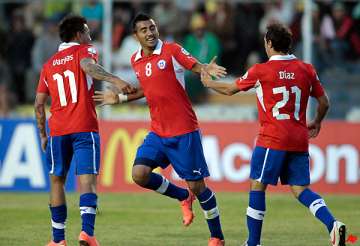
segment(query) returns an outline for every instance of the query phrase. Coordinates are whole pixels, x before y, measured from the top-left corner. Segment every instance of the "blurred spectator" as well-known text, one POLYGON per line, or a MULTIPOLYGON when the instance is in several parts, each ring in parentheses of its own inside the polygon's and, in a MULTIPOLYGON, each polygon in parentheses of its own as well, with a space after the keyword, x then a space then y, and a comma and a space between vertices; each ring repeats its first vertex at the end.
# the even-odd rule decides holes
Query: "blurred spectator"
POLYGON ((5 117, 8 115, 9 111, 9 105, 10 93, 8 89, 8 88, 10 81, 10 76, 7 64, 6 64, 2 54, 0 54, 0 119, 1 117, 5 117))
POLYGON ((32 52, 32 67, 35 72, 39 74, 41 70, 43 65, 52 55, 56 53, 57 50, 60 43, 60 38, 59 40, 57 25, 58 21, 55 17, 44 21, 43 30, 41 34, 36 38, 32 52))
POLYGON ((20 8, 13 13, 10 32, 8 34, 8 44, 6 57, 8 62, 11 76, 11 89, 17 94, 17 99, 20 103, 24 103, 26 101, 25 94, 25 75, 28 69, 31 65, 31 52, 34 40, 33 33, 25 28, 24 18, 20 8))
POLYGON ((58 34, 57 24, 59 20, 55 17, 43 21, 43 26, 41 31, 36 38, 34 44, 32 51, 32 70, 29 70, 26 76, 26 97, 27 101, 33 101, 35 95, 36 87, 41 70, 43 65, 51 56, 55 54, 61 41, 60 40, 58 34))
POLYGON ((345 57, 345 54, 349 52, 350 46, 349 39, 351 34, 353 23, 352 19, 347 15, 344 4, 340 2, 336 2, 332 8, 332 14, 333 26, 335 34, 336 34, 334 38, 330 41, 331 51, 333 55, 333 60, 337 65, 342 64, 345 57))
POLYGON ((228 68, 228 72, 233 73, 237 75, 241 75, 244 73, 246 64, 248 57, 251 52, 255 52, 263 55, 262 56, 265 60, 266 55, 263 46, 263 36, 260 36, 259 29, 259 24, 260 20, 263 15, 263 9, 261 4, 255 4, 246 3, 242 4, 238 4, 234 17, 235 18, 234 23, 247 23, 245 24, 236 24, 235 27, 234 40, 235 38, 236 48, 229 58, 231 58, 229 66, 225 66, 228 68))
POLYGON ((360 1, 354 8, 352 15, 353 19, 354 19, 353 32, 352 36, 350 38, 351 43, 354 51, 355 51, 356 55, 356 59, 360 57, 360 1))
MULTIPOLYGON (((237 47, 236 40, 234 39, 235 25, 234 10, 233 12, 234 6, 227 1, 222 2, 218 2, 214 0, 207 0, 205 6, 207 21, 208 29, 213 32, 219 39, 222 45, 222 54, 220 60, 222 65, 228 68, 234 63, 234 53, 236 53, 237 47)), ((240 69, 237 66, 236 70, 240 69)))
POLYGON ((185 36, 184 41, 184 48, 188 51, 202 63, 208 63, 215 56, 219 56, 221 47, 218 39, 213 33, 208 31, 206 25, 206 21, 203 15, 199 14, 194 14, 191 20, 190 27, 191 33, 185 36))
POLYGON ((49 0, 43 0, 44 8, 44 16, 45 18, 49 18, 56 15, 63 15, 66 13, 67 13, 71 12, 72 2, 71 0, 63 0, 59 1, 49 0))
POLYGON ((261 18, 259 29, 260 27, 260 33, 264 35, 266 31, 266 27, 270 24, 276 22, 280 22, 286 25, 288 25, 292 22, 294 15, 294 8, 296 1, 282 1, 276 0, 278 1, 268 1, 264 4, 265 8, 265 14, 262 19, 261 18))
POLYGON ((168 41, 172 41, 178 38, 180 34, 182 34, 186 30, 187 20, 175 5, 175 3, 171 1, 166 1, 168 2, 163 2, 155 5, 152 11, 152 17, 156 20, 160 35, 162 39, 168 41), (179 18, 180 15, 183 18, 179 18))
POLYGON ((131 56, 138 50, 139 46, 139 44, 132 34, 126 36, 123 41, 120 48, 113 56, 113 60, 114 70, 115 74, 119 76, 126 81, 133 84, 133 85, 137 86, 137 79, 135 74, 132 68, 130 60, 131 56))
POLYGON ((127 23, 130 23, 131 19, 131 13, 125 9, 123 9, 119 7, 118 7, 114 9, 113 20, 113 28, 112 43, 112 47, 114 50, 119 48, 121 44, 121 42, 126 34, 127 23))
POLYGON ((99 36, 103 14, 103 7, 102 3, 96 0, 90 0, 86 2, 86 4, 82 7, 81 11, 81 15, 86 18, 89 26, 89 29, 92 30, 92 38, 95 39, 99 36))
MULTIPOLYGON (((327 44, 324 36, 322 33, 326 32, 321 24, 321 17, 320 12, 319 5, 313 2, 311 6, 312 16, 312 63, 316 68, 318 72, 321 72, 331 61, 329 54, 329 48, 327 44)), ((292 24, 291 23, 291 28, 294 32, 295 39, 299 42, 294 41, 293 45, 293 50, 295 55, 303 60, 303 46, 302 33, 304 32, 305 24, 305 17, 303 13, 304 9, 303 3, 297 6, 297 13, 292 24)))
MULTIPOLYGON (((191 20, 190 28, 192 32, 185 36, 184 43, 183 47, 191 54, 201 62, 204 63, 209 63, 214 56, 220 56, 220 43, 217 37, 206 29, 206 21, 204 17, 200 14, 194 14, 191 20)), ((200 103, 205 101, 207 97, 207 89, 203 87, 199 80, 198 76, 191 73, 187 73, 187 83, 186 89, 191 100, 195 103, 200 103)))

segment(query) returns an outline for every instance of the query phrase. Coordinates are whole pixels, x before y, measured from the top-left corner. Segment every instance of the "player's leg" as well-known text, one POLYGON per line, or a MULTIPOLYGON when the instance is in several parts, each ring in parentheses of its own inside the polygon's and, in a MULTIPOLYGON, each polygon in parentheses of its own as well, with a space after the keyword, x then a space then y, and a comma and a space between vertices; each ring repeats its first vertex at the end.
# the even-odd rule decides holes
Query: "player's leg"
POLYGON ((251 184, 250 188, 248 205, 246 213, 247 217, 247 222, 248 234, 247 245, 251 246, 255 246, 260 245, 261 236, 263 220, 265 215, 266 209, 265 191, 268 186, 256 180, 250 179, 251 184))
POLYGON ((345 239, 346 229, 344 224, 336 220, 327 207, 325 202, 321 196, 309 189, 310 179, 309 162, 309 158, 308 153, 293 152, 289 155, 288 160, 287 177, 289 185, 290 184, 292 192, 297 199, 301 203, 308 208, 309 208, 310 212, 326 226, 331 238, 333 245, 340 246, 345 245, 345 239))
MULTIPOLYGON (((187 181, 188 186, 191 192, 197 197, 204 212, 212 238, 208 245, 224 245, 223 241, 224 237, 222 231, 220 221, 219 211, 214 193, 205 185, 204 178, 210 176, 203 152, 203 149, 201 141, 201 136, 199 131, 195 131, 190 133, 175 137, 162 140, 165 146, 165 151, 178 175, 183 179, 187 181)), ((192 205, 192 200, 186 203, 182 203, 183 213, 184 220, 186 218, 186 209, 193 218, 192 205)), ((192 219, 188 221, 191 223, 192 219)), ((185 222, 184 225, 188 225, 185 222)))
POLYGON ((79 177, 79 185, 80 193, 79 206, 82 223, 82 228, 79 237, 80 245, 93 246, 99 245, 94 235, 97 203, 98 198, 96 192, 96 179, 99 171, 100 157, 100 138, 97 132, 86 132, 80 133, 72 134, 74 153, 74 159, 76 166, 76 173, 79 177))
POLYGON ((200 205, 203 210, 208 226, 211 236, 210 240, 209 245, 223 245, 224 236, 222 231, 220 219, 220 213, 217 204, 215 193, 209 188, 205 185, 204 178, 199 180, 191 181, 187 181, 190 191, 196 196, 199 201, 200 205))
POLYGON ((247 217, 248 237, 246 246, 255 246, 260 245, 262 226, 266 210, 265 190, 268 184, 276 185, 280 174, 283 161, 285 157, 285 152, 257 146, 254 150, 251 161, 251 166, 250 177, 251 185, 249 195, 249 204, 246 213, 247 217))
POLYGON ((49 207, 51 215, 52 229, 52 236, 53 240, 47 245, 65 245, 65 227, 67 216, 67 209, 65 195, 65 189, 64 189, 68 168, 69 168, 72 156, 71 142, 69 140, 68 136, 59 136, 55 137, 49 137, 48 146, 47 145, 46 155, 47 165, 49 169, 50 179, 50 200, 49 207))
POLYGON ((163 153, 162 148, 162 143, 159 136, 151 132, 147 136, 143 144, 138 148, 137 153, 132 171, 132 177, 135 183, 144 188, 152 190, 160 194, 182 201, 189 197, 189 193, 187 189, 184 189, 171 183, 168 179, 157 173, 152 170, 158 167, 165 168, 169 165, 169 161, 165 154, 163 153))
POLYGON ((82 221, 82 227, 81 232, 79 236, 80 245, 93 246, 99 245, 94 235, 95 222, 96 216, 97 201, 96 188, 96 175, 92 174, 84 174, 79 176, 80 196, 79 203, 80 213, 82 221))
POLYGON ((160 194, 182 201, 186 199, 189 195, 189 193, 186 189, 176 186, 163 176, 157 173, 153 172, 154 167, 150 167, 147 165, 136 162, 133 167, 132 172, 132 177, 135 183, 144 188, 152 190, 160 194))

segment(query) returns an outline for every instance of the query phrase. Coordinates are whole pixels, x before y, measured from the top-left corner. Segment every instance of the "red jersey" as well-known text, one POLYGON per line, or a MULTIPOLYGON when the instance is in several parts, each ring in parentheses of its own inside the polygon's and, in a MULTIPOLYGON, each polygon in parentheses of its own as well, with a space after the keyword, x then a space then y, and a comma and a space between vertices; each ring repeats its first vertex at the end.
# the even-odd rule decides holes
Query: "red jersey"
POLYGON ((92 98, 94 92, 93 79, 85 73, 80 66, 80 61, 84 58, 91 58, 97 61, 98 57, 97 53, 94 47, 88 44, 64 43, 59 46, 59 51, 54 55, 43 65, 37 90, 38 93, 45 93, 50 95, 51 99, 51 106, 50 110, 51 114, 49 120, 50 136, 58 136, 81 132, 98 132, 98 126, 97 117, 95 109, 95 104, 92 98))
POLYGON ((289 151, 308 151, 308 131, 306 123, 306 110, 309 97, 312 96, 317 98, 324 95, 324 91, 312 65, 303 62, 292 55, 277 55, 271 57, 268 62, 254 65, 243 77, 239 78, 236 82, 239 89, 245 91, 251 88, 256 88, 258 112, 259 113, 260 129, 259 135, 257 141, 257 146, 261 146, 267 148, 289 151))
POLYGON ((184 75, 185 69, 189 70, 198 62, 189 53, 176 43, 169 43, 158 40, 157 45, 151 56, 144 57, 140 48, 131 58, 131 63, 134 70, 143 90, 149 106, 151 119, 151 130, 162 137, 170 137, 188 133, 198 129, 197 119, 185 90, 185 84, 184 75))

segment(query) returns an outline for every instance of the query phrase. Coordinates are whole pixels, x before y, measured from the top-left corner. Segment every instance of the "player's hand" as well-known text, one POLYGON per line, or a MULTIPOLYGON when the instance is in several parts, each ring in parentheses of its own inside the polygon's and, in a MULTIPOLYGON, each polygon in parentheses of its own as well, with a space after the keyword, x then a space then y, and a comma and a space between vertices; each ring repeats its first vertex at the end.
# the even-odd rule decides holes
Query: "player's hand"
POLYGON ((110 105, 116 104, 119 103, 119 99, 118 94, 110 90, 106 90, 108 91, 95 91, 95 93, 93 97, 92 97, 95 102, 100 102, 99 106, 110 105))
POLYGON ((41 143, 41 148, 43 152, 46 152, 46 149, 48 141, 48 137, 46 136, 42 136, 40 137, 41 143))
POLYGON ((137 88, 132 86, 133 85, 127 84, 125 87, 121 88, 121 92, 124 94, 131 94, 136 92, 137 90, 137 88))
POLYGON ((205 68, 206 72, 207 72, 212 76, 213 76, 217 79, 222 78, 220 77, 225 77, 227 73, 226 70, 226 68, 218 65, 215 61, 217 57, 218 56, 214 56, 211 61, 205 68))
POLYGON ((137 90, 137 88, 124 81, 120 79, 119 78, 116 84, 116 89, 120 90, 119 91, 119 93, 128 94, 135 93, 137 90))
POLYGON ((317 122, 313 121, 312 121, 307 124, 308 132, 308 134, 309 138, 313 138, 317 137, 319 133, 321 128, 321 124, 317 122))
POLYGON ((210 82, 211 84, 212 79, 209 73, 203 69, 201 71, 201 81, 205 87, 209 87, 210 82))

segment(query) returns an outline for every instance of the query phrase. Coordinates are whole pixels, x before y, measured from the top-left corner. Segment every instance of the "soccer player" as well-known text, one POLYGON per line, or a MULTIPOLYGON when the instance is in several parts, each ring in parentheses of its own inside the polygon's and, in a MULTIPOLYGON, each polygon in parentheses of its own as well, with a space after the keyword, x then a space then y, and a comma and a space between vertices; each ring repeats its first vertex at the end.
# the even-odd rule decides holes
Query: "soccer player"
POLYGON ((176 199, 181 202, 183 217, 183 223, 186 227, 191 224, 194 217, 192 206, 193 200, 197 197, 204 212, 211 235, 208 245, 215 246, 225 245, 224 238, 221 227, 215 195, 205 184, 204 178, 210 176, 204 156, 201 141, 201 135, 198 124, 197 119, 185 90, 184 73, 186 69, 199 74, 202 68, 215 77, 226 76, 225 68, 218 66, 213 60, 209 65, 201 64, 184 49, 176 43, 160 41, 158 30, 154 21, 149 15, 139 14, 133 19, 133 32, 141 47, 131 58, 131 63, 141 86, 136 93, 126 95, 122 94, 118 95, 112 91, 100 92, 93 99, 107 104, 121 103, 127 101, 131 101, 145 96, 150 109, 151 121, 151 131, 138 149, 132 172, 132 176, 135 183, 142 187, 153 190, 166 196, 176 199), (168 179, 152 171, 157 167, 166 168, 170 163, 180 177, 186 181, 190 191, 172 184, 168 179))
POLYGON ((267 27, 267 32, 264 39, 264 45, 269 58, 268 62, 252 66, 245 75, 232 83, 215 82, 205 71, 201 73, 201 79, 205 86, 225 95, 232 95, 240 91, 246 91, 252 88, 256 89, 260 126, 260 130, 255 148, 252 156, 250 176, 251 182, 251 190, 249 194, 249 205, 247 209, 247 223, 249 234, 247 241, 244 245, 253 246, 260 245, 261 228, 265 213, 265 191, 268 184, 276 185, 280 177, 282 184, 289 184, 295 197, 305 206, 326 226, 330 234, 332 246, 345 246, 345 225, 335 219, 328 209, 323 199, 309 188, 310 181, 308 143, 308 139, 315 137, 319 134, 322 122, 329 108, 329 101, 312 65, 304 63, 293 55, 289 54, 292 41, 292 34, 286 27, 280 24, 272 24, 267 27), (309 96, 315 97, 318 103, 315 119, 307 124, 306 119, 306 110, 309 96))
POLYGON ((59 51, 50 58, 43 66, 40 77, 35 102, 35 110, 40 136, 42 149, 46 152, 46 162, 49 169, 51 189, 50 194, 50 205, 53 239, 47 246, 66 245, 65 236, 65 228, 67 212, 64 187, 66 178, 72 160, 74 162, 76 173, 79 177, 79 183, 81 195, 79 204, 82 221, 82 230, 79 236, 79 245, 94 246, 99 245, 94 235, 94 228, 97 204, 96 185, 96 177, 99 171, 100 145, 97 117, 92 97, 94 93, 93 78, 110 82, 127 92, 131 92, 132 88, 119 78, 105 71, 103 67, 97 64, 98 56, 97 52, 93 46, 89 44, 91 40, 86 20, 82 16, 69 15, 62 20, 59 25, 59 31, 60 37, 63 42, 59 47, 59 51), (48 138, 45 126, 46 117, 44 107, 49 95, 51 99, 51 116, 49 120, 50 137, 48 138))

